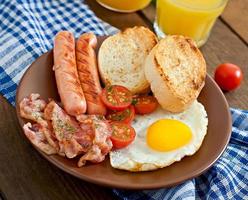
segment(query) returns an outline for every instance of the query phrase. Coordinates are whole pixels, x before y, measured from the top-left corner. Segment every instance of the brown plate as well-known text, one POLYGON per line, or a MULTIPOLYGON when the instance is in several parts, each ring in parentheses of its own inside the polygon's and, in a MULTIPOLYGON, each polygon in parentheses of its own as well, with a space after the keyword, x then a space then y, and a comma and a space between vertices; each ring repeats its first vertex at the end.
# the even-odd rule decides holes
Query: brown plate
MULTIPOLYGON (((192 156, 183 158, 180 162, 177 162, 168 167, 150 172, 141 172, 135 173, 118 170, 111 167, 108 159, 99 164, 88 164, 80 169, 76 165, 76 160, 67 159, 56 155, 48 156, 37 149, 46 159, 61 169, 81 179, 94 183, 117 188, 134 189, 151 189, 172 186, 180 183, 188 179, 198 176, 210 167, 220 156, 226 147, 229 141, 231 133, 231 119, 228 104, 222 92, 211 78, 207 76, 205 85, 198 99, 205 107, 208 114, 209 123, 208 127, 208 131, 201 147, 197 153, 192 156)), ((21 127, 24 123, 24 120, 20 117, 19 108, 19 102, 31 93, 39 93, 44 99, 53 98, 59 101, 53 70, 52 72, 53 60, 53 55, 51 50, 41 56, 31 65, 22 78, 17 91, 16 102, 17 114, 21 127)), ((100 45, 104 38, 99 38, 99 45, 100 45)))

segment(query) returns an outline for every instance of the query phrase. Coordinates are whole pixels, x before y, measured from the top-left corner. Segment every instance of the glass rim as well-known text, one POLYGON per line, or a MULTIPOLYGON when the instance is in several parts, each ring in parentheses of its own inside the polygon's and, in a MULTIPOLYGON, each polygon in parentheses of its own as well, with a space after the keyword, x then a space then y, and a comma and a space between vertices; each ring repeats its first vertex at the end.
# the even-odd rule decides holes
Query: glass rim
POLYGON ((195 11, 198 12, 196 11, 202 12, 206 12, 216 10, 220 8, 224 5, 227 4, 228 0, 222 0, 222 1, 218 6, 211 8, 207 9, 197 8, 190 7, 185 4, 178 2, 180 3, 176 2, 174 1, 176 0, 169 0, 169 2, 173 3, 173 4, 178 6, 182 8, 185 8, 189 10, 195 11))

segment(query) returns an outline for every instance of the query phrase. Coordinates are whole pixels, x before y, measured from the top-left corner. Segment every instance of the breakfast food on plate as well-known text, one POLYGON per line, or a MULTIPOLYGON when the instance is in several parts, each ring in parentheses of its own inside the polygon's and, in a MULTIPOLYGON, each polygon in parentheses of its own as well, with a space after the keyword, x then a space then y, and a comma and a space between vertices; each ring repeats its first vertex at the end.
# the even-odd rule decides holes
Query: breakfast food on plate
POLYGON ((65 155, 69 158, 73 158, 79 154, 87 151, 88 144, 89 140, 85 140, 88 139, 87 134, 82 131, 79 125, 74 118, 70 116, 59 106, 52 99, 47 105, 44 111, 44 119, 51 123, 54 136, 59 146, 59 153, 61 153, 65 155), (80 140, 84 140, 84 144, 87 143, 87 145, 80 145, 80 140))
POLYGON ((55 154, 57 153, 56 149, 55 149, 47 142, 46 138, 42 129, 45 128, 38 124, 32 124, 29 122, 25 124, 24 124, 23 128, 24 132, 27 137, 31 142, 32 144, 45 153, 49 155, 55 154))
MULTIPOLYGON (((84 115, 81 115, 76 118, 85 134, 86 133, 87 133, 91 135, 91 142, 92 140, 90 147, 86 153, 79 159, 78 164, 79 167, 85 165, 86 161, 89 161, 94 163, 98 163, 103 161, 112 148, 112 143, 110 139, 112 132, 111 126, 110 125, 105 119, 103 116, 89 115, 88 116, 84 115)), ((84 140, 82 140, 80 145, 83 145, 84 140)))
POLYGON ((130 123, 134 120, 135 116, 135 113, 134 106, 132 105, 130 106, 125 109, 121 111, 109 111, 107 115, 106 114, 106 119, 112 121, 116 121, 121 122, 127 124, 132 124, 130 123))
POLYGON ((111 110, 120 111, 125 109, 132 104, 132 93, 126 88, 122 86, 114 85, 107 85, 104 89, 101 95, 101 99, 104 104, 111 110))
POLYGON ((151 113, 157 108, 158 104, 158 103, 155 97, 153 96, 146 96, 142 95, 140 96, 136 96, 133 98, 133 102, 135 111, 135 113, 140 114, 147 114, 151 113))
POLYGON ((58 154, 62 156, 66 156, 68 158, 73 158, 79 155, 82 155, 78 162, 78 166, 81 166, 85 164, 87 160, 94 163, 102 161, 112 148, 112 144, 110 140, 111 131, 109 123, 102 117, 94 115, 78 115, 76 118, 67 114, 55 101, 51 100, 48 104, 43 100, 42 100, 38 94, 31 94, 30 96, 23 99, 20 103, 20 113, 23 118, 30 119, 36 123, 32 124, 30 122, 26 123, 23 127, 24 132, 28 139, 39 149, 49 155, 52 154, 58 154))
POLYGON ((47 135, 52 133, 49 128, 51 128, 50 127, 46 120, 44 120, 44 110, 46 106, 46 102, 44 100, 40 99, 40 95, 38 94, 32 94, 28 97, 26 97, 19 103, 20 113, 21 117, 31 120, 36 123, 32 124, 29 122, 25 124, 24 123, 23 129, 25 134, 30 141, 38 148, 44 152, 49 155, 51 154, 55 154, 57 152, 57 148, 56 147, 55 148, 53 143, 49 143, 50 139, 52 136, 47 135), (49 138, 48 140, 46 139, 49 138))
POLYGON ((112 130, 111 139, 113 146, 114 149, 118 149, 123 148, 127 146, 131 143, 132 143, 136 135, 134 128, 130 125, 125 123, 116 122, 112 122, 111 124, 112 130))
POLYGON ((77 41, 76 44, 76 58, 77 66, 79 77, 84 93, 86 99, 87 107, 87 113, 90 114, 96 114, 105 115, 106 113, 106 109, 101 100, 99 95, 100 95, 102 90, 99 79, 95 52, 94 49, 95 48, 97 44, 97 40, 96 36, 92 33, 86 33, 82 35, 81 35, 77 41))
POLYGON ((128 28, 122 32, 109 37, 105 39, 101 46, 99 50, 98 57, 98 64, 100 75, 102 79, 105 84, 107 83, 111 85, 119 85, 127 87, 133 94, 137 93, 141 93, 145 92, 149 90, 149 84, 146 79, 144 73, 144 68, 143 64, 147 55, 148 55, 152 48, 156 45, 157 41, 156 35, 148 29, 143 27, 136 27, 132 28, 128 28))
POLYGON ((131 125, 134 127, 136 134, 134 141, 126 147, 121 149, 110 151, 110 158, 111 166, 115 168, 131 171, 147 171, 165 167, 177 161, 179 161, 185 156, 193 155, 200 147, 207 132, 207 126, 208 122, 207 118, 207 114, 202 104, 196 101, 187 109, 183 112, 176 114, 167 112, 160 107, 148 115, 136 115, 135 122, 131 125))
POLYGON ((75 115, 82 114, 86 112, 86 103, 83 91, 80 84, 77 70, 75 52, 75 42, 73 34, 67 31, 61 31, 55 36, 54 45, 54 68, 57 86, 61 101, 67 113, 71 115, 75 115))
POLYGON ((208 117, 203 105, 196 100, 204 84, 206 73, 206 64, 200 52, 191 40, 182 36, 168 36, 157 44, 157 40, 154 34, 144 27, 133 27, 106 39, 101 46, 98 58, 101 77, 106 84, 103 90, 100 83, 94 48, 96 47, 97 39, 93 33, 85 33, 75 43, 73 35, 66 31, 59 32, 55 37, 54 48, 54 66, 56 82, 62 105, 51 99, 47 101, 41 99, 39 94, 31 94, 19 102, 20 116, 31 121, 24 124, 23 129, 25 134, 32 144, 48 155, 55 154, 69 158, 78 158, 78 167, 84 166, 88 160, 93 163, 102 162, 109 153, 110 163, 113 168, 131 171, 147 171, 165 167, 181 159, 185 156, 193 155, 200 147, 207 132, 208 117), (153 94, 143 94, 151 87, 153 94))
POLYGON ((173 112, 181 112, 188 108, 191 104, 198 96, 205 83, 206 71, 206 64, 204 59, 200 51, 192 40, 184 36, 172 35, 160 40, 158 44, 153 48, 146 60, 145 65, 145 75, 147 79, 151 86, 151 90, 161 106, 166 110, 173 112))

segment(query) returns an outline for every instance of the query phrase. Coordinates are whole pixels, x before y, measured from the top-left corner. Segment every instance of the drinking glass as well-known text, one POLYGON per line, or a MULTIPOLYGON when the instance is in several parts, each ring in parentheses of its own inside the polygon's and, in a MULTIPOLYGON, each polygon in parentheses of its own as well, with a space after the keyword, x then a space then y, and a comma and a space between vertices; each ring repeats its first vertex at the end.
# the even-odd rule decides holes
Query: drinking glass
POLYGON ((156 19, 154 24, 154 28, 159 38, 164 37, 168 34, 170 35, 177 34, 187 36, 193 39, 196 43, 198 47, 202 46, 207 40, 210 34, 212 28, 216 20, 220 15, 223 11, 226 5, 228 0, 157 0, 156 5, 157 6, 156 19))

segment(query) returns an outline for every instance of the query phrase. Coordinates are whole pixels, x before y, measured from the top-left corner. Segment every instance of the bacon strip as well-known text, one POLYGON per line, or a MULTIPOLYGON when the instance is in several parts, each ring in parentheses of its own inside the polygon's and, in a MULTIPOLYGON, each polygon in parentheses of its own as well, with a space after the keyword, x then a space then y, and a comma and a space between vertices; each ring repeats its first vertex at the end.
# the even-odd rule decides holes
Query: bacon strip
POLYGON ((93 145, 91 149, 84 155, 79 159, 78 163, 78 167, 81 167, 85 165, 87 160, 88 161, 89 161, 93 163, 97 163, 101 162, 105 159, 105 155, 102 154, 101 150, 98 145, 93 145))
POLYGON ((43 134, 47 141, 57 152, 59 149, 58 143, 53 133, 51 124, 47 121, 44 118, 44 110, 47 104, 45 101, 45 100, 40 99, 40 95, 38 94, 31 94, 30 96, 25 98, 21 101, 19 105, 20 107, 20 114, 23 118, 32 120, 38 124, 39 124, 40 129, 39 131, 43 134))
POLYGON ((29 119, 35 122, 40 122, 38 121, 43 120, 43 112, 46 106, 46 102, 44 100, 40 99, 40 95, 38 94, 31 94, 30 96, 25 98, 21 101, 19 105, 20 107, 20 113, 21 117, 26 118, 24 119, 29 119))
POLYGON ((75 117, 70 116, 59 106, 53 101, 51 101, 47 106, 44 112, 46 114, 44 115, 47 120, 51 120, 55 136, 59 142, 60 150, 60 152, 64 152, 67 157, 70 158, 76 157, 78 155, 88 151, 89 147, 90 149, 92 139, 87 135, 85 131, 83 131, 77 122, 74 118, 75 117), (85 145, 88 141, 90 144, 85 145))
POLYGON ((111 132, 111 128, 109 124, 103 116, 89 115, 80 115, 76 118, 67 114, 61 107, 52 100, 47 105, 45 101, 40 99, 38 94, 32 94, 28 97, 23 99, 20 103, 20 108, 21 116, 27 119, 31 119, 35 124, 28 123, 23 126, 24 133, 33 144, 48 155, 58 153, 58 154, 72 159, 78 155, 84 154, 77 163, 79 167, 83 166, 88 161, 95 163, 102 162, 111 149, 112 147, 112 143, 110 139, 111 132))
POLYGON ((80 127, 84 127, 86 123, 92 123, 93 126, 94 136, 93 144, 91 148, 86 154, 82 156, 78 162, 78 166, 80 167, 84 165, 85 165, 86 161, 89 161, 93 163, 97 163, 101 162, 106 158, 104 157, 108 154, 112 147, 112 143, 110 139, 111 131, 111 129, 109 123, 101 117, 95 116, 96 115, 85 116, 77 116, 77 119, 80 123, 80 127))
MULTIPOLYGON (((53 131, 53 126, 52 128, 51 122, 47 121, 48 120, 44 120, 39 123, 42 125, 42 129, 41 130, 43 133, 49 144, 54 148, 55 148, 58 153, 59 153, 59 145, 58 140, 57 140, 53 131)), ((63 156, 64 154, 62 153, 61 155, 63 156)))
POLYGON ((24 132, 27 137, 31 142, 33 144, 45 153, 49 155, 58 153, 57 152, 57 150, 48 143, 42 131, 42 128, 40 124, 36 124, 32 125, 31 123, 26 123, 23 127, 24 132))

